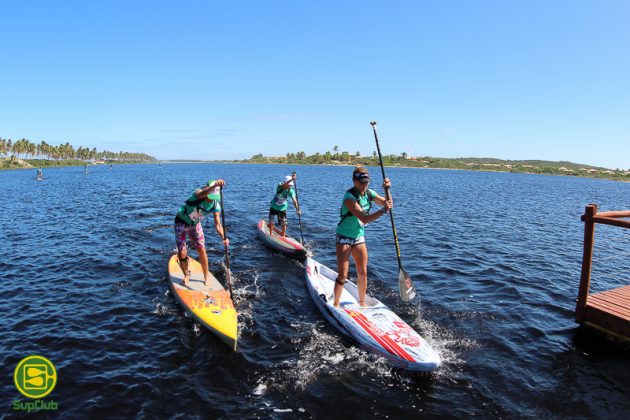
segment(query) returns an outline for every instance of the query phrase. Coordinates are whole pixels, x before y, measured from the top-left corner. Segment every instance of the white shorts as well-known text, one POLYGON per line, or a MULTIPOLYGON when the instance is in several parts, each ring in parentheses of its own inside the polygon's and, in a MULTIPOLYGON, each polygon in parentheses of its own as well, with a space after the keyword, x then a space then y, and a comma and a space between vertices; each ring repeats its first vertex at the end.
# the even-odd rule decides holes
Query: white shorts
POLYGON ((351 238, 347 237, 337 234, 336 237, 336 242, 337 244, 354 246, 362 244, 366 242, 365 240, 365 236, 362 236, 358 238, 351 238))

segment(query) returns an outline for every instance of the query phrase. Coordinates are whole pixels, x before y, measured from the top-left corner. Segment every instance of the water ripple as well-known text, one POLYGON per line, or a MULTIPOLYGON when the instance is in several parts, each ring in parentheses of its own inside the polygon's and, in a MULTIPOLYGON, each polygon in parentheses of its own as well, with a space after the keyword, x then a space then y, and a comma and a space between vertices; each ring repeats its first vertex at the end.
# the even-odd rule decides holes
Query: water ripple
MULTIPOLYGON (((0 355, 3 377, 9 378, 19 359, 33 353, 49 357, 57 366, 60 380, 53 394, 64 417, 322 418, 332 415, 356 418, 461 417, 613 417, 630 411, 627 349, 610 348, 575 327, 573 313, 579 280, 583 227, 579 219, 585 204, 596 201, 604 210, 630 209, 629 184, 595 180, 513 174, 389 168, 403 265, 416 284, 420 298, 407 305, 398 299, 396 254, 387 218, 367 226, 369 290, 417 330, 441 354, 444 364, 432 375, 418 376, 392 368, 384 359, 347 341, 324 321, 305 289, 302 264, 268 251, 255 235, 257 218, 265 216, 276 181, 296 168, 299 173, 304 236, 312 253, 320 262, 335 267, 334 234, 342 192, 349 187, 351 168, 205 164, 184 165, 128 165, 111 170, 95 167, 86 176, 80 168, 50 168, 44 182, 35 183, 29 171, 2 171, 0 239, 5 246, 0 261, 1 290, 0 323, 3 333, 0 355), (184 313, 170 292, 165 265, 174 249, 172 220, 179 205, 195 187, 220 176, 228 180, 225 197, 234 299, 239 315, 239 351, 234 353, 184 313), (29 212, 28 228, 14 222, 35 205, 39 210, 29 212)), ((597 232, 592 288, 596 291, 628 284, 630 235, 604 227, 597 232)), ((223 248, 209 222, 205 228, 211 270, 224 283, 223 248)), ((0 394, 20 398, 10 381, 0 382, 0 394)), ((291 208, 289 231, 298 237, 297 218, 291 208)), ((10 416, 8 401, 3 412, 10 416)))

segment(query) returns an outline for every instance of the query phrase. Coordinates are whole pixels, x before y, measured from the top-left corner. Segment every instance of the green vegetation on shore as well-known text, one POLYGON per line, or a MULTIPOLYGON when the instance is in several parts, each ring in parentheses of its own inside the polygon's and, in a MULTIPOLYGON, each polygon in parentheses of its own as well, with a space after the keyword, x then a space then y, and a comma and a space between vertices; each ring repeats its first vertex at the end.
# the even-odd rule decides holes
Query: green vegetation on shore
MULTIPOLYGON (((523 173, 563 175, 608 179, 622 181, 630 181, 630 170, 610 169, 563 161, 558 162, 537 160, 504 160, 492 158, 451 158, 421 157, 410 157, 405 153, 398 155, 389 155, 383 156, 383 162, 385 166, 393 166, 444 169, 472 170, 523 173)), ((345 152, 339 152, 336 145, 333 152, 318 153, 308 156, 303 152, 289 153, 285 156, 269 157, 258 154, 249 159, 238 161, 244 163, 293 164, 358 165, 375 166, 379 164, 378 158, 375 151, 371 156, 361 156, 359 152, 352 154, 345 152)))
POLYGON ((23 138, 16 141, 0 138, 0 156, 6 156, 0 159, 0 169, 15 169, 32 167, 71 166, 81 166, 88 162, 95 163, 145 163, 157 161, 153 157, 143 153, 100 151, 82 147, 76 148, 67 142, 56 146, 50 145, 44 141, 38 144, 23 138))

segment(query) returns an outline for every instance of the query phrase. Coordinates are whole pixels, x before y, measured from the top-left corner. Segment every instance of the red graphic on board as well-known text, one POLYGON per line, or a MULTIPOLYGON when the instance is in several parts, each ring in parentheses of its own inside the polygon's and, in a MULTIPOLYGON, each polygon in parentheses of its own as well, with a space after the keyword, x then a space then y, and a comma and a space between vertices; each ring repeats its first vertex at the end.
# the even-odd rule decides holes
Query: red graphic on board
POLYGON ((408 346, 415 347, 419 347, 421 343, 419 336, 404 322, 400 321, 394 321, 394 325, 399 328, 397 330, 389 331, 387 332, 387 336, 391 338, 394 342, 403 344, 408 346))
POLYGON ((389 353, 402 359, 413 362, 416 361, 388 335, 383 333, 380 329, 359 311, 355 311, 344 308, 347 313, 367 332, 389 353))

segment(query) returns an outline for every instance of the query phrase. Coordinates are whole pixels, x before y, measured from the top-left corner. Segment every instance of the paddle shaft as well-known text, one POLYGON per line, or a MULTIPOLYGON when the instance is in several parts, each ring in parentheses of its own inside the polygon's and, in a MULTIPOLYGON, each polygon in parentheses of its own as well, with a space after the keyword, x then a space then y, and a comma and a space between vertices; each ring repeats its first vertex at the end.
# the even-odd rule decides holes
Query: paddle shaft
MULTIPOLYGON (((303 231, 300 212, 301 207, 299 201, 298 191, 297 186, 297 182, 298 181, 294 180, 294 184, 296 196, 296 201, 298 204, 298 209, 297 211, 301 237, 301 242, 302 246, 304 242, 303 235, 303 231)), ((293 174, 297 174, 294 171, 293 174)))
MULTIPOLYGON (((403 270, 401 260, 400 251, 393 213, 393 209, 389 209, 389 213, 393 234, 395 245, 398 264, 400 270, 403 270)), ((374 134, 379 160, 382 175, 384 181, 386 177, 378 138, 376 128, 376 122, 371 122, 374 134)), ((386 199, 389 200, 391 197, 391 195, 388 187, 385 188, 386 199)))
POLYGON ((222 187, 219 187, 220 195, 221 215, 221 219, 223 231, 225 256, 226 261, 227 281, 228 288, 231 298, 232 296, 231 278, 230 269, 230 263, 229 258, 228 247, 225 243, 225 240, 227 240, 227 231, 225 222, 224 209, 224 203, 223 196, 222 187))

